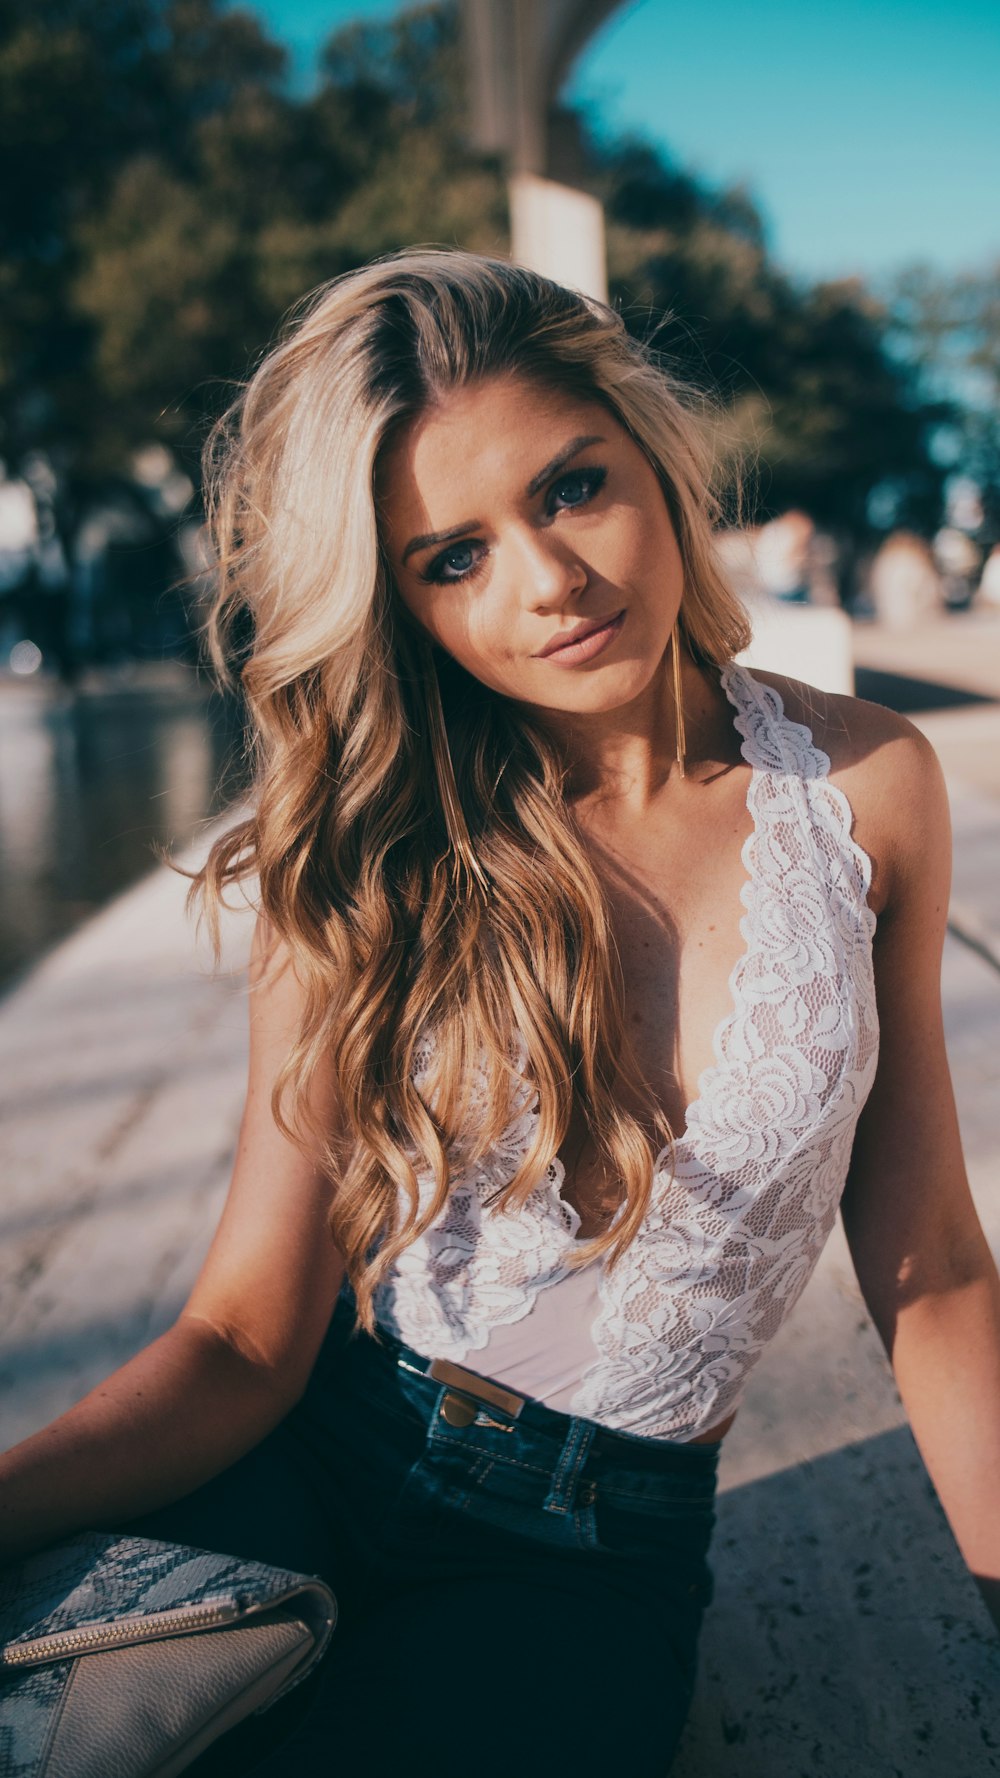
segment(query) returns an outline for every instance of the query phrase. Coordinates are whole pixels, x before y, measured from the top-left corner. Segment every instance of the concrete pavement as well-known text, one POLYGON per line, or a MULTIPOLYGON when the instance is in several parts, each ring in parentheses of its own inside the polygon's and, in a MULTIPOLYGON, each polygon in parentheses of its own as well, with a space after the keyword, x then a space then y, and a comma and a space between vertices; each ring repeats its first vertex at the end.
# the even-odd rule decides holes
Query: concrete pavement
MULTIPOLYGON (((706 1622, 699 1687, 677 1778, 966 1778, 1000 1771, 1000 1648, 921 1468, 884 1356, 866 1315, 838 1231, 799 1306, 764 1361, 725 1448, 716 1550, 717 1596, 706 1622)), ((183 916, 184 882, 165 870, 137 886, 56 950, 0 1007, 0 1109, 4 1187, 0 1223, 0 1443, 8 1444, 49 1419, 164 1326, 177 1311, 205 1250, 223 1199, 241 1107, 245 1050, 243 965, 251 926, 246 912, 227 920, 224 969, 214 978, 183 916)), ((1000 966, 989 950, 999 917, 1000 761, 992 774, 959 717, 967 714, 1000 741, 996 711, 986 702, 934 715, 952 724, 943 749, 955 812, 957 910, 987 934, 978 950, 967 931, 948 940, 943 977, 949 1044, 973 1189, 995 1251, 1000 1252, 999 1138, 995 1113, 1000 1072, 1000 966), (972 756, 977 772, 960 777, 954 760, 972 756)), ((925 677, 928 651, 940 664, 941 638, 901 660, 893 638, 859 630, 859 654, 892 670, 925 677)), ((968 648, 980 658, 1000 635, 999 624, 968 648)))
POLYGON ((53 1416, 167 1324, 183 1301, 221 1209, 239 1122, 245 1079, 244 963, 252 923, 248 912, 227 919, 223 969, 213 977, 206 945, 198 946, 183 909, 185 879, 164 868, 128 891, 56 949, 0 1005, 0 1232, 0 1444, 7 1445, 53 1416))

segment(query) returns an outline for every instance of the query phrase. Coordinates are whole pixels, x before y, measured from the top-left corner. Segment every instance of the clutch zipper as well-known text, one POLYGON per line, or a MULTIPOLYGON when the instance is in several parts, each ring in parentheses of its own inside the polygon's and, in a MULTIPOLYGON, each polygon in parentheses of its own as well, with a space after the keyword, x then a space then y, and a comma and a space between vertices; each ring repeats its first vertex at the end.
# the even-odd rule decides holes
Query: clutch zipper
POLYGON ((129 1643, 136 1643, 230 1623, 244 1614, 232 1601, 218 1601, 213 1604, 187 1607, 43 1636, 28 1642, 6 1645, 0 1652, 0 1665, 11 1666, 31 1665, 129 1643))

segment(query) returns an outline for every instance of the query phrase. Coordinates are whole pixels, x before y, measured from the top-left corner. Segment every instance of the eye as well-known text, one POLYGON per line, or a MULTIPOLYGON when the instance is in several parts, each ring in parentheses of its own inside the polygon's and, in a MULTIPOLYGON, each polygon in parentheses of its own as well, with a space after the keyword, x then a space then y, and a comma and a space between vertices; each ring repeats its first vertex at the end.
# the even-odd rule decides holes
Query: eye
POLYGON ((569 510, 586 504, 596 496, 606 479, 606 470, 596 466, 561 475, 550 487, 550 500, 557 496, 563 501, 562 506, 550 510, 569 510))
POLYGON ((474 555, 478 546, 473 541, 463 541, 452 545, 433 559, 421 577, 426 582, 448 584, 467 579, 477 568, 479 559, 474 555))
MULTIPOLYGON (((485 559, 485 546, 472 539, 452 544, 434 558, 420 576, 425 583, 440 584, 455 584, 473 578, 485 559)), ((547 505, 551 517, 558 511, 573 510, 586 505, 597 495, 606 480, 607 472, 603 467, 593 466, 560 475, 549 487, 547 505), (557 497, 560 505, 552 505, 557 497)))

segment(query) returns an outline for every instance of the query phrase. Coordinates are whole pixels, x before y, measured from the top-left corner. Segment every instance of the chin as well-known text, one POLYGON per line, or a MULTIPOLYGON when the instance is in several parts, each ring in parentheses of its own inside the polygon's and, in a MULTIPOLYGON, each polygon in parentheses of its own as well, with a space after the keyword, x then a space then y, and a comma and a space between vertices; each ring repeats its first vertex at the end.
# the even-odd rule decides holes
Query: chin
POLYGON ((654 662, 644 671, 625 671, 610 669, 600 673, 565 674, 570 683, 547 688, 548 695, 534 697, 528 700, 548 709, 570 715, 609 715, 634 703, 647 691, 657 672, 659 662, 654 662))

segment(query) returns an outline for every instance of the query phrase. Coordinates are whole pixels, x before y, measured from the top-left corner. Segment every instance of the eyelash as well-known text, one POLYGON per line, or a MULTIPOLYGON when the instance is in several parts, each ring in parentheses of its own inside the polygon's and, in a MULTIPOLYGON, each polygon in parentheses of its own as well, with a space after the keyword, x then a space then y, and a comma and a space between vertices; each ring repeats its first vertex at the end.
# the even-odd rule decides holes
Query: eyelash
MULTIPOLYGON (((457 573, 445 574, 443 570, 451 554, 473 547, 472 540, 454 543, 435 558, 420 577, 425 583, 453 585, 469 580, 477 573, 484 558, 479 558, 465 570, 457 573)), ((594 466, 559 476, 550 486, 549 494, 555 494, 558 489, 570 483, 582 483, 586 490, 585 498, 569 506, 556 509, 562 511, 572 511, 587 505, 594 499, 606 480, 607 472, 603 467, 594 466)))

